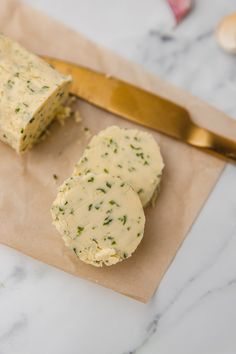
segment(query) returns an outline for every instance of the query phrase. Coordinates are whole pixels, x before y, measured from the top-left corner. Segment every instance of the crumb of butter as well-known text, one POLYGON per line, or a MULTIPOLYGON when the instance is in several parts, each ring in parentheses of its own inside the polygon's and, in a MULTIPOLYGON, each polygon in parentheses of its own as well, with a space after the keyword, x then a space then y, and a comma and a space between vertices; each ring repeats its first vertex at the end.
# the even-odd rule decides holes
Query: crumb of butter
POLYGON ((74 113, 74 119, 76 123, 81 123, 82 121, 82 119, 79 111, 77 109, 74 113))
POLYGON ((72 113, 72 109, 68 106, 62 106, 58 112, 56 116, 56 118, 62 126, 63 125, 64 125, 66 119, 70 117, 72 113))

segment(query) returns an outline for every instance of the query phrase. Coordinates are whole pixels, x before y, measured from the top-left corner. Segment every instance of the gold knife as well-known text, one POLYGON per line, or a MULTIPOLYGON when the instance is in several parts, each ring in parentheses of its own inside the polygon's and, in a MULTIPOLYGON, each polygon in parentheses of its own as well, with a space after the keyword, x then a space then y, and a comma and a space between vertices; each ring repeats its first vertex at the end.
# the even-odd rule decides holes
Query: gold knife
POLYGON ((198 126, 192 122, 188 111, 184 108, 170 101, 120 80, 78 65, 49 57, 43 57, 47 62, 64 74, 70 74, 73 78, 71 93, 90 103, 124 118, 162 133, 186 143, 208 153, 218 156, 230 162, 236 163, 236 141, 231 140, 216 134, 198 126))

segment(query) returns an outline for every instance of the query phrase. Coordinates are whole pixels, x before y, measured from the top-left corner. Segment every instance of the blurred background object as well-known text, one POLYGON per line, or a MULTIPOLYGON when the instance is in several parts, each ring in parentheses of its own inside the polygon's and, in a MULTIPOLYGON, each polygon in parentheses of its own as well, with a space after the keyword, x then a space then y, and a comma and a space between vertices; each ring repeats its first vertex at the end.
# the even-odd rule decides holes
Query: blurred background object
POLYGON ((181 22, 184 17, 188 14, 193 7, 193 0, 167 0, 169 5, 171 8, 175 17, 176 22, 177 24, 181 22))
POLYGON ((236 54, 236 12, 234 13, 229 15, 223 18, 223 19, 220 23, 216 31, 216 35, 220 46, 224 50, 230 53, 236 54))

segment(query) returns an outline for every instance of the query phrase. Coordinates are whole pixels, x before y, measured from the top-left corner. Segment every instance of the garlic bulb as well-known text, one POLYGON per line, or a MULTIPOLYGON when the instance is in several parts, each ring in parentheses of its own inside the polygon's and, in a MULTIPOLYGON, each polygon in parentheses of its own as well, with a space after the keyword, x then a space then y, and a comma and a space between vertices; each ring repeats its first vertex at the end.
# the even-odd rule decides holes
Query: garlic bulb
POLYGON ((220 23, 216 31, 216 33, 217 39, 221 48, 230 53, 235 53, 236 55, 236 13, 234 13, 230 15, 223 18, 223 19, 220 23))

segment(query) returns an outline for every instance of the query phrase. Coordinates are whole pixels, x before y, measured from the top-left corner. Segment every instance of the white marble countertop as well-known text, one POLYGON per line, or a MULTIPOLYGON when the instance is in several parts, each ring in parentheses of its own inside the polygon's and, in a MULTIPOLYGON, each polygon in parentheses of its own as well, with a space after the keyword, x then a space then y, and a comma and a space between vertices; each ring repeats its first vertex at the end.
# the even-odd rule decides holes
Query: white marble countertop
MULTIPOLYGON (((142 304, 84 280, 79 279, 24 256, 4 246, 0 246, 0 354, 126 354, 131 353, 160 354, 222 354, 236 353, 236 302, 236 168, 228 165, 205 206, 163 280, 159 289, 149 304, 142 304)), ((188 90, 236 118, 236 57, 225 55, 217 46, 213 33, 217 23, 223 15, 236 10, 236 0, 197 0, 195 10, 175 31, 171 30, 172 20, 170 13, 163 0, 25 0, 29 3, 85 34, 92 39, 113 49, 122 55, 142 64, 148 70, 188 90)))

